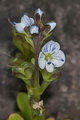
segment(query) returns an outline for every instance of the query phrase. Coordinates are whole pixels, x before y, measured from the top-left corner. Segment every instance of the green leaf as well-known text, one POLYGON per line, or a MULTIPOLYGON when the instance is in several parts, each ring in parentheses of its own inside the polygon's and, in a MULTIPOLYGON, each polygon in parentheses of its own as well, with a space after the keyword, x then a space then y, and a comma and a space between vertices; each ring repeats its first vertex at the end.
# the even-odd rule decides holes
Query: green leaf
POLYGON ((15 46, 23 53, 24 56, 28 59, 28 57, 31 57, 32 53, 30 54, 31 51, 30 49, 30 45, 21 37, 20 36, 17 36, 13 39, 13 42, 14 42, 15 46), (29 56, 30 55, 30 56, 29 56))
POLYGON ((19 114, 15 113, 14 113, 10 115, 8 120, 24 120, 19 114))
POLYGON ((42 74, 43 80, 47 82, 50 82, 58 78, 59 78, 60 74, 58 73, 60 73, 58 69, 55 69, 54 71, 50 73, 50 72, 45 71, 47 70, 40 70, 42 74))
POLYGON ((26 36, 25 34, 22 34, 15 31, 17 30, 13 29, 13 41, 15 45, 22 53, 27 59, 28 60, 29 60, 33 57, 34 53, 33 41, 32 41, 31 37, 26 36), (32 42, 29 42, 30 41, 32 42))
POLYGON ((18 55, 17 53, 14 59, 13 57, 10 61, 10 66, 12 67, 12 71, 16 77, 22 79, 27 85, 31 86, 33 75, 34 69, 34 65, 32 63, 28 62, 26 62, 22 54, 18 53, 18 55))
POLYGON ((34 66, 35 64, 35 59, 33 58, 32 57, 31 62, 34 66))
POLYGON ((31 120, 31 109, 30 108, 28 95, 25 93, 19 93, 17 97, 17 102, 18 106, 21 111, 23 115, 26 119, 27 120, 31 120))
POLYGON ((27 37, 28 36, 25 36, 25 40, 33 47, 34 47, 33 44, 33 43, 32 39, 27 37))
POLYGON ((24 62, 26 60, 22 53, 17 53, 16 56, 11 58, 9 64, 12 66, 17 66, 24 62))

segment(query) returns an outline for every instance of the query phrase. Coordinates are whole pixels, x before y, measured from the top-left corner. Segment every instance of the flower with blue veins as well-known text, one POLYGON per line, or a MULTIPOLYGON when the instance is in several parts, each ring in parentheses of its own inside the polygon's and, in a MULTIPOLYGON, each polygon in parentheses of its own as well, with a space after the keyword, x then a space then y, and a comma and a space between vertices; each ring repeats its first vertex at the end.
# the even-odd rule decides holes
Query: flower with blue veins
POLYGON ((23 15, 23 17, 21 18, 21 22, 20 23, 13 22, 14 26, 19 33, 25 33, 25 30, 24 30, 25 27, 30 27, 30 33, 33 34, 35 33, 38 34, 39 33, 39 30, 38 29, 39 29, 38 26, 34 25, 34 19, 29 17, 27 15, 23 15), (34 26, 33 25, 34 25, 34 26))
POLYGON ((64 55, 63 51, 60 50, 60 46, 58 42, 55 42, 51 40, 52 41, 50 41, 43 46, 42 50, 39 55, 38 62, 39 66, 41 69, 45 69, 45 67, 48 72, 53 72, 55 68, 61 67, 64 63, 65 61, 65 53, 64 55))
POLYGON ((34 19, 33 18, 29 18, 27 15, 23 15, 23 17, 21 17, 21 22, 19 23, 13 22, 14 25, 16 29, 19 33, 24 33, 25 32, 24 29, 26 27, 28 27, 34 24, 34 19))
MULTIPOLYGON (((45 18, 44 12, 45 11, 43 11, 39 8, 38 8, 35 13, 36 19, 31 18, 29 17, 25 14, 21 17, 21 21, 19 23, 13 22, 13 26, 16 28, 17 32, 22 33, 26 33, 25 27, 26 27, 30 28, 28 29, 31 35, 32 34, 39 34, 40 31, 39 31, 41 27, 41 29, 41 30, 45 30, 47 28, 44 26, 49 26, 49 30, 48 33, 52 32, 55 27, 56 27, 56 23, 52 21, 47 23, 42 24, 44 23, 40 21, 46 21, 44 20, 46 19, 43 20, 43 18, 45 18), (38 24, 37 26, 36 22, 37 20, 38 24), (44 28, 42 29, 41 26, 42 27, 44 28)), ((8 21, 12 24, 10 21, 10 20, 8 21)))

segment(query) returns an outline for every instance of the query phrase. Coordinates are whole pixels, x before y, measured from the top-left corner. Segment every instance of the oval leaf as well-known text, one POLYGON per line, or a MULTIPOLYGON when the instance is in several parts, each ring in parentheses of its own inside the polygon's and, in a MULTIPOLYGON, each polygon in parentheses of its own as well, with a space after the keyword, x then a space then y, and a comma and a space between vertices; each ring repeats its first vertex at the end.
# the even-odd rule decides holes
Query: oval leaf
POLYGON ((24 120, 19 114, 15 113, 14 113, 10 115, 8 120, 24 120))
POLYGON ((19 93, 17 97, 17 102, 18 106, 21 111, 23 115, 26 119, 26 120, 30 120, 31 118, 31 109, 30 108, 28 95, 25 93, 19 93))

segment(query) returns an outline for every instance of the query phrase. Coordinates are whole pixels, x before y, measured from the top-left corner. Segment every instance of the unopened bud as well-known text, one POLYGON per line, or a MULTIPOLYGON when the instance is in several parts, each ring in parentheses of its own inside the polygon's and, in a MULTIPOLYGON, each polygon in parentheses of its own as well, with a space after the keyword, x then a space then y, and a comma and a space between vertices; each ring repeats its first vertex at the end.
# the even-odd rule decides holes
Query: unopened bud
POLYGON ((35 13, 35 18, 38 25, 42 25, 45 21, 45 16, 44 11, 43 11, 39 8, 38 8, 35 13))
POLYGON ((49 32, 50 32, 56 27, 56 23, 54 22, 50 22, 46 24, 50 27, 49 32))

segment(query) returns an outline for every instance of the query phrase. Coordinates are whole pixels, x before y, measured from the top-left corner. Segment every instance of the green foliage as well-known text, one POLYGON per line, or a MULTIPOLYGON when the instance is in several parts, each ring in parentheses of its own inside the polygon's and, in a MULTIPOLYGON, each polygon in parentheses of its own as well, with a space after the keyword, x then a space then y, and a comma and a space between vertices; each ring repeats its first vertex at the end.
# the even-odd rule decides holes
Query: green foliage
POLYGON ((29 37, 25 36, 28 34, 24 35, 26 34, 22 34, 18 33, 14 28, 13 30, 13 41, 15 45, 22 53, 25 57, 26 58, 28 59, 26 60, 30 60, 34 55, 33 41, 32 41, 31 37, 27 36, 29 37))
POLYGON ((20 78, 24 80, 25 78, 27 80, 32 78, 33 71, 31 66, 28 62, 24 62, 19 66, 13 66, 12 71, 15 73, 16 77, 20 78))
POLYGON ((34 47, 33 44, 33 43, 32 39, 27 37, 26 35, 25 38, 25 39, 27 43, 28 43, 33 47, 34 47))
POLYGON ((19 93, 17 97, 17 102, 18 106, 22 113, 22 114, 26 120, 31 120, 31 111, 29 101, 30 103, 29 98, 29 96, 25 93, 19 93))
POLYGON ((32 79, 33 75, 33 71, 34 67, 32 63, 26 62, 23 55, 20 53, 19 53, 14 57, 16 58, 12 58, 10 61, 10 65, 12 66, 12 71, 15 75, 17 77, 23 80, 26 84, 30 85, 30 81, 31 83, 30 79, 32 79))
POLYGON ((26 60, 23 54, 21 53, 17 53, 14 58, 13 56, 10 60, 9 64, 13 67, 14 66, 18 66, 26 60))
POLYGON ((60 73, 58 69, 56 69, 52 72, 51 73, 46 71, 45 69, 43 70, 41 70, 42 76, 44 81, 49 82, 50 82, 58 78, 59 76, 60 78, 60 74, 58 73, 60 73))
POLYGON ((15 113, 14 113, 10 115, 8 120, 24 120, 19 114, 15 113))
POLYGON ((34 66, 35 64, 35 59, 33 58, 32 57, 31 62, 34 66))

